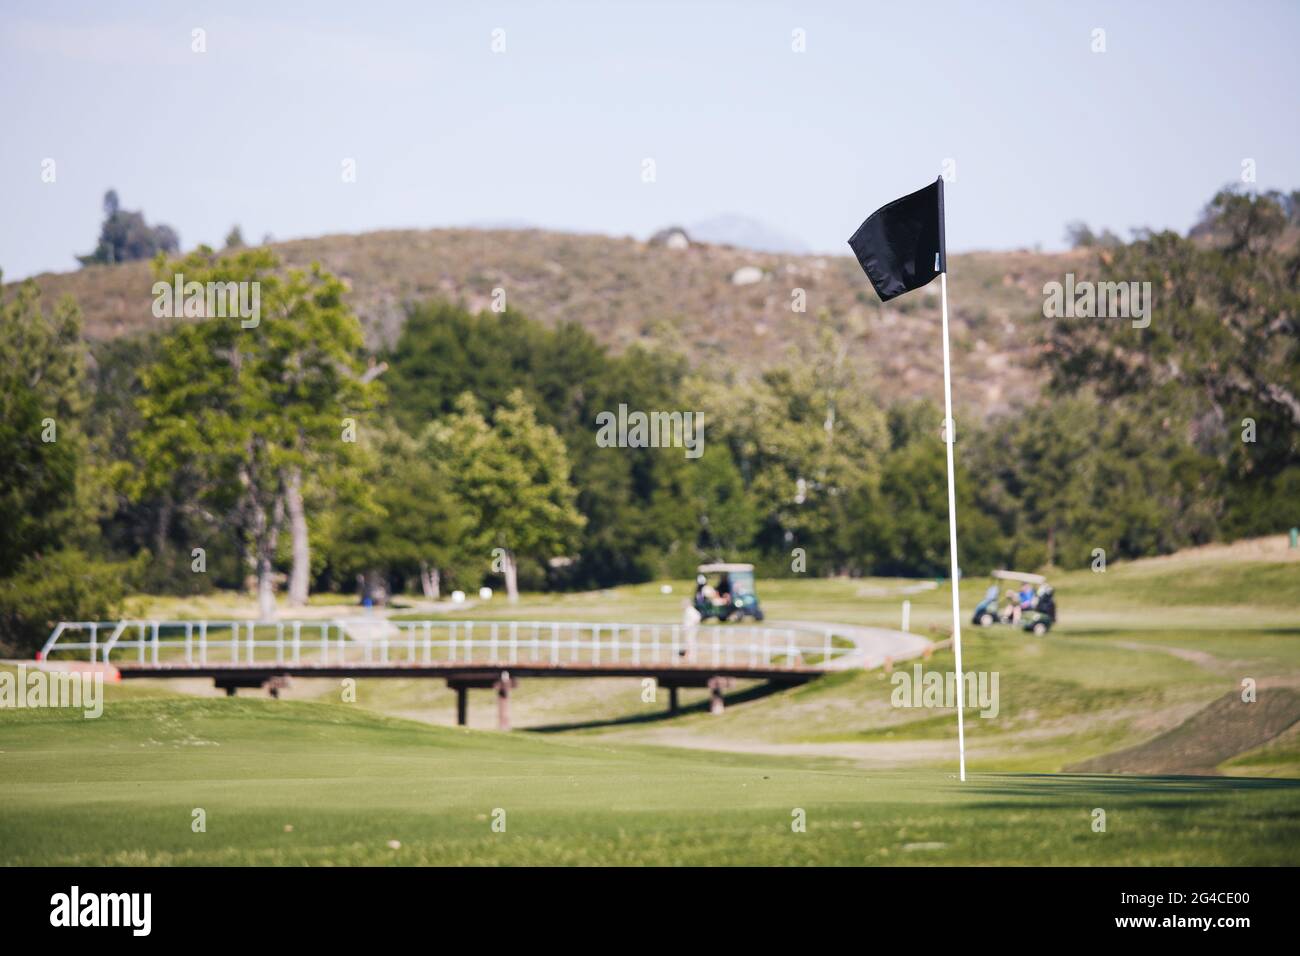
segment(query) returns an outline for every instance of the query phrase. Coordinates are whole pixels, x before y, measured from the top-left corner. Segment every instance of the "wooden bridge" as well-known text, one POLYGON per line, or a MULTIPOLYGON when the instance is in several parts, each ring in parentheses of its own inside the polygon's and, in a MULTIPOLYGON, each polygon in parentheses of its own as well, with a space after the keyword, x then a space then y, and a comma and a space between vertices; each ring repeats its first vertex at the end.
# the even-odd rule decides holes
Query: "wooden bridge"
POLYGON ((490 688, 496 691, 500 729, 510 729, 510 695, 521 677, 628 677, 650 679, 669 690, 669 712, 678 711, 678 688, 708 688, 712 712, 722 712, 724 691, 738 678, 795 686, 829 671, 857 665, 853 644, 835 639, 830 628, 729 625, 675 625, 539 621, 392 621, 376 616, 321 621, 291 620, 270 622, 125 620, 105 622, 60 622, 38 655, 39 661, 71 661, 110 669, 119 678, 208 678, 232 696, 240 689, 267 689, 274 697, 290 678, 425 677, 443 679, 457 692, 457 721, 466 724, 469 688, 490 688))

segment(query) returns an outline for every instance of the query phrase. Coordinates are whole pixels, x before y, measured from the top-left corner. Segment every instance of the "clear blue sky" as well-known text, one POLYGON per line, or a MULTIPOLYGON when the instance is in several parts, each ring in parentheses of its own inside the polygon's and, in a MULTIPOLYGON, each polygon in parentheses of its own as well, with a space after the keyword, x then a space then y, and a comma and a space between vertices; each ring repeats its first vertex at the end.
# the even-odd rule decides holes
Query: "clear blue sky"
POLYGON ((234 222, 252 239, 505 220, 639 237, 663 225, 737 211, 822 250, 846 253, 845 239, 872 208, 933 178, 945 157, 956 159, 957 180, 949 189, 949 244, 955 250, 1061 246, 1064 223, 1077 217, 1122 232, 1140 225, 1186 229, 1215 189, 1238 178, 1243 157, 1256 160, 1259 188, 1300 187, 1300 3, 1274 3, 472 3, 363 2, 6 2, 0 16, 0 262, 8 278, 75 268, 74 254, 94 246, 103 191, 115 186, 125 206, 179 229, 184 247, 219 242, 234 222), (657 183, 642 184, 640 163, 649 156, 657 163, 657 183), (340 182, 344 157, 357 160, 357 183, 340 182), (190 52, 194 27, 207 31, 207 53, 190 52), (793 29, 806 30, 807 53, 791 52, 793 29), (41 162, 57 161, 56 183, 41 183, 41 162), (1092 30, 1105 29, 1107 52, 1092 53, 1092 30), (493 29, 505 30, 506 52, 490 51, 493 29))

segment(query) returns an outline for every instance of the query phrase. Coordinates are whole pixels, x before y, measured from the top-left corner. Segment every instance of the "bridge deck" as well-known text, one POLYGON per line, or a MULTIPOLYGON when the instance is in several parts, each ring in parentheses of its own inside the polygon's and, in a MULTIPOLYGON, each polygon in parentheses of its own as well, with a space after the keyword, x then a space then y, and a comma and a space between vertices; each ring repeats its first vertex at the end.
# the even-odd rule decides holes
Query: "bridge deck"
POLYGON ((275 697, 288 678, 441 678, 458 693, 458 722, 465 723, 468 688, 492 688, 497 691, 500 727, 509 729, 509 694, 521 677, 576 678, 652 678, 670 691, 670 709, 676 711, 679 687, 708 687, 714 712, 722 711, 724 690, 737 679, 796 685, 845 666, 862 666, 855 647, 836 640, 828 627, 694 626, 684 625, 515 621, 395 621, 368 617, 325 621, 136 621, 59 623, 38 657, 45 661, 87 660, 90 666, 112 667, 122 679, 208 678, 232 696, 241 688, 267 688, 275 697))
POLYGON ((266 680, 282 676, 310 678, 379 677, 464 679, 480 676, 496 676, 505 671, 515 677, 655 677, 663 684, 674 683, 690 687, 686 682, 714 677, 767 680, 795 684, 806 682, 825 673, 824 668, 807 666, 765 666, 698 663, 670 664, 589 663, 575 662, 556 664, 500 661, 465 662, 439 661, 429 663, 409 662, 355 662, 343 664, 272 662, 207 664, 165 663, 155 664, 121 663, 113 665, 122 678, 229 678, 266 680))

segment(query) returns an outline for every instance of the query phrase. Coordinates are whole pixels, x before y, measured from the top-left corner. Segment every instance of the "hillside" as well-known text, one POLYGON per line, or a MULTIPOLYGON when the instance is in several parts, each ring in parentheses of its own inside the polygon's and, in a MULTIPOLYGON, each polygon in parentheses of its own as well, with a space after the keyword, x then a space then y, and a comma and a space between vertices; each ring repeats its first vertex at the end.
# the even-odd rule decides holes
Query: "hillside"
MULTIPOLYGON (((941 397, 938 284, 882 307, 852 258, 764 253, 724 246, 698 244, 679 250, 626 238, 520 230, 441 229, 338 235, 278 243, 272 247, 294 266, 318 261, 350 282, 352 300, 373 344, 391 341, 401 324, 405 301, 433 297, 462 300, 473 309, 488 308, 494 287, 505 288, 509 306, 548 322, 575 319, 615 350, 637 343, 683 350, 695 366, 740 375, 782 363, 792 347, 808 341, 824 309, 849 340, 849 359, 880 398, 941 397), (734 284, 732 275, 747 265, 762 270, 762 278, 748 284, 734 284), (806 289, 807 312, 791 312, 792 289, 806 289)), ((1066 272, 1087 270, 1086 252, 1051 255, 1009 251, 952 256, 950 292, 957 403, 983 416, 1017 403, 1037 390, 1041 376, 1031 368, 1043 283, 1066 272)), ((152 314, 150 263, 135 262, 36 277, 45 296, 73 295, 83 309, 87 336, 98 341, 162 324, 152 314)))

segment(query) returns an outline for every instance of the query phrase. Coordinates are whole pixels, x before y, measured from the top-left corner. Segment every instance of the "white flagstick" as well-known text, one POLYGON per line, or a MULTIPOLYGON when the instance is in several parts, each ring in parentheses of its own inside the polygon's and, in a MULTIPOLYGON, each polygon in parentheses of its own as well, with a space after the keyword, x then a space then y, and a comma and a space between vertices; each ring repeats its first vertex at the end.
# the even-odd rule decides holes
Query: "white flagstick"
POLYGON ((961 615, 959 591, 954 462, 955 425, 952 414, 951 383, 946 271, 941 273, 942 320, 945 415, 945 440, 947 451, 947 483, 951 570, 953 629, 953 645, 955 654, 956 672, 960 780, 965 782, 964 721, 964 679, 961 654, 961 615))

